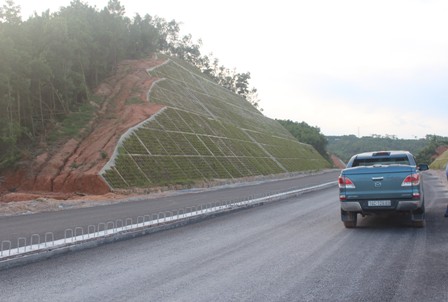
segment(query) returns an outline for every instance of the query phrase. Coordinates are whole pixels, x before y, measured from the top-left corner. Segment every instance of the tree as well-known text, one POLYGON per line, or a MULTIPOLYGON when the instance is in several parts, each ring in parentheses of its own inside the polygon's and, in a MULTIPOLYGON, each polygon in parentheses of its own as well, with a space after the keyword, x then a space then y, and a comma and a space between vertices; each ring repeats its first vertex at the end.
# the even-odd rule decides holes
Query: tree
POLYGON ((108 10, 110 14, 120 17, 123 17, 125 13, 125 7, 121 5, 121 4, 119 0, 109 0, 107 7, 107 11, 108 10))
POLYGON ((298 141, 306 143, 311 145, 325 158, 329 161, 329 156, 326 149, 328 142, 324 135, 320 133, 320 128, 316 127, 309 126, 307 123, 303 122, 300 123, 289 120, 277 120, 280 124, 288 130, 298 141))
POLYGON ((244 97, 257 107, 258 99, 255 88, 249 88, 250 72, 240 73, 220 65, 218 60, 201 54, 202 41, 193 41, 192 35, 180 35, 180 23, 148 15, 142 17, 137 14, 132 20, 125 16, 125 7, 117 0, 109 0, 107 6, 100 10, 80 0, 71 0, 70 5, 50 14, 49 9, 40 15, 36 13, 27 20, 22 23, 20 6, 16 5, 13 0, 7 0, 0 8, 0 103, 1 109, 0 114, 1 128, 0 139, 0 157, 6 154, 9 159, 2 163, 11 163, 10 159, 19 154, 17 145, 24 139, 29 139, 43 141, 47 140, 47 129, 58 124, 70 113, 89 103, 91 92, 113 69, 121 60, 147 57, 150 53, 159 52, 178 57, 194 65, 219 84, 244 97))
POLYGON ((0 8, 0 22, 5 23, 12 25, 17 25, 21 23, 22 22, 21 17, 21 8, 19 5, 15 5, 15 4, 13 0, 6 0, 4 5, 0 8))
POLYGON ((448 145, 448 138, 435 135, 426 135, 425 141, 427 142, 427 145, 423 148, 416 155, 416 159, 418 163, 425 163, 430 164, 434 159, 434 155, 436 154, 436 150, 438 147, 448 145))

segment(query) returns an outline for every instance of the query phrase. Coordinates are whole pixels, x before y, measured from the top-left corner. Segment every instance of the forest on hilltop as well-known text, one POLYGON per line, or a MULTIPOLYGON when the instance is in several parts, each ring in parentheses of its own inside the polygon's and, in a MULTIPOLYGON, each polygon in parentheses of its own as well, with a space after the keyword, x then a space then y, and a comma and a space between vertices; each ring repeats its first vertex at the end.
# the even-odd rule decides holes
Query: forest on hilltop
POLYGON ((419 163, 431 163, 436 152, 437 147, 441 146, 448 145, 448 138, 435 135, 428 135, 423 139, 399 139, 395 137, 367 136, 360 138, 354 135, 347 135, 345 136, 327 136, 328 143, 327 148, 329 152, 334 154, 346 162, 350 159, 350 157, 358 153, 364 152, 384 150, 407 150, 414 154, 419 163))
POLYGON ((249 86, 250 72, 240 73, 219 64, 219 60, 210 55, 201 55, 201 41, 194 42, 191 35, 180 36, 180 25, 175 20, 169 21, 156 16, 136 14, 132 19, 125 15, 125 7, 117 0, 110 0, 105 8, 100 10, 79 0, 74 0, 67 6, 54 13, 47 11, 39 15, 35 14, 23 22, 21 15, 21 8, 11 0, 6 0, 0 9, 0 91, 0 169, 13 165, 21 158, 32 155, 29 146, 34 145, 46 146, 50 139, 58 139, 54 135, 68 117, 74 113, 82 113, 75 116, 74 122, 84 124, 91 118, 93 111, 92 103, 99 102, 93 98, 92 90, 109 75, 120 61, 128 59, 136 59, 148 57, 152 53, 162 53, 180 58, 198 67, 203 73, 222 86, 236 93, 258 107, 257 89, 249 86))

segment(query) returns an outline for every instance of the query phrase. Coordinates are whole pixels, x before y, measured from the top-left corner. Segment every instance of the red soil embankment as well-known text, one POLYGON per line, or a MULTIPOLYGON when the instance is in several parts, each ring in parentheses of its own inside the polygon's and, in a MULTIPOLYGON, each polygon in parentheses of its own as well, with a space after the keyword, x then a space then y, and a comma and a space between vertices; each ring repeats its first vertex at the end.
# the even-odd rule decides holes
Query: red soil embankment
POLYGON ((340 169, 344 169, 346 166, 341 159, 336 156, 336 155, 333 154, 330 156, 334 166, 340 169))
POLYGON ((96 117, 86 128, 90 131, 82 140, 74 139, 69 140, 56 150, 43 153, 27 166, 5 174, 2 179, 0 193, 3 191, 0 201, 11 201, 15 199, 13 194, 6 194, 6 192, 14 191, 22 194, 15 194, 16 197, 28 193, 32 196, 46 193, 51 196, 59 196, 63 199, 72 194, 106 194, 111 190, 98 173, 111 157, 119 139, 128 129, 147 119, 160 110, 164 106, 150 103, 147 99, 148 90, 156 79, 148 75, 147 70, 164 62, 155 58, 144 60, 131 60, 120 63, 117 68, 115 75, 109 78, 96 89, 95 95, 103 99, 103 104, 98 108, 96 117), (136 98, 142 102, 135 102, 136 98))

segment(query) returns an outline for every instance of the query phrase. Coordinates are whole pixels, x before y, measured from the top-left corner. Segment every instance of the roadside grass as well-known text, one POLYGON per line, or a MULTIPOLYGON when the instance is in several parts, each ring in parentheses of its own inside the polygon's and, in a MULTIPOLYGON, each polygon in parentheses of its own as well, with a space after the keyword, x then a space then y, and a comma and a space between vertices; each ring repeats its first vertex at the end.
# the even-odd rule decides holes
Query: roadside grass
POLYGON ((448 162, 448 150, 443 153, 436 159, 430 164, 430 168, 433 169, 445 169, 446 166, 448 162))

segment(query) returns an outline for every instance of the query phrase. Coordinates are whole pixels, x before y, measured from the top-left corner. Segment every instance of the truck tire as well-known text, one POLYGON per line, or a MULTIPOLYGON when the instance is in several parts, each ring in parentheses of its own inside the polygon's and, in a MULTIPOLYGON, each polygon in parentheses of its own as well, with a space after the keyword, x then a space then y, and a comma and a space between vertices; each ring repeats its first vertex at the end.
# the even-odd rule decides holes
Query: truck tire
POLYGON ((346 213, 344 213, 348 219, 344 219, 343 221, 345 228, 355 228, 357 223, 357 213, 353 212, 347 212, 343 211, 346 213))
POLYGON ((414 226, 418 228, 423 228, 425 225, 425 207, 424 202, 422 206, 422 207, 416 210, 411 213, 411 218, 414 226))
POLYGON ((425 225, 425 220, 416 220, 418 221, 413 221, 413 225, 418 228, 423 228, 425 225))

